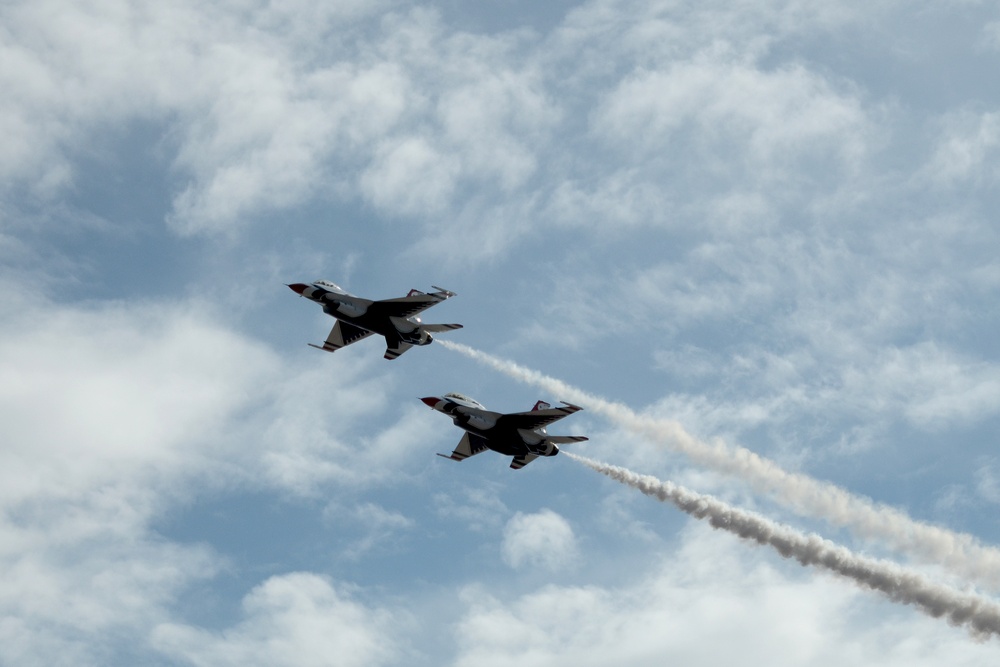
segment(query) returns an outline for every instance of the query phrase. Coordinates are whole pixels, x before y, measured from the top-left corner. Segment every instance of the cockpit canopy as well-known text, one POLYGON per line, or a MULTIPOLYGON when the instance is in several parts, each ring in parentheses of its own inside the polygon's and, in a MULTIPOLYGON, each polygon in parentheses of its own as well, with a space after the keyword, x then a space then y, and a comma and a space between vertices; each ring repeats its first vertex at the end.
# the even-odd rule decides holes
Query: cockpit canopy
POLYGON ((445 394, 444 398, 450 399, 468 406, 483 409, 485 410, 485 407, 477 401, 459 393, 451 392, 445 394))
POLYGON ((343 294, 346 294, 345 290, 344 290, 339 286, 327 280, 320 279, 313 282, 314 285, 321 287, 328 290, 343 294))

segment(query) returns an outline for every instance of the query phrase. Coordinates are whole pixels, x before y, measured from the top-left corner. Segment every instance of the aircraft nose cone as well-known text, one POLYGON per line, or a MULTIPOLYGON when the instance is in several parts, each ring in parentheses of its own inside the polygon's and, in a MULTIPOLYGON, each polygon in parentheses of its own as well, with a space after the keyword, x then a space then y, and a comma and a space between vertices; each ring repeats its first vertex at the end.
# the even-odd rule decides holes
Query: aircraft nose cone
POLYGON ((434 408, 440 400, 439 398, 435 397, 425 397, 420 399, 424 403, 429 407, 434 408))
POLYGON ((308 286, 308 285, 300 283, 295 283, 297 284, 292 284, 286 285, 295 292, 301 295, 308 286))

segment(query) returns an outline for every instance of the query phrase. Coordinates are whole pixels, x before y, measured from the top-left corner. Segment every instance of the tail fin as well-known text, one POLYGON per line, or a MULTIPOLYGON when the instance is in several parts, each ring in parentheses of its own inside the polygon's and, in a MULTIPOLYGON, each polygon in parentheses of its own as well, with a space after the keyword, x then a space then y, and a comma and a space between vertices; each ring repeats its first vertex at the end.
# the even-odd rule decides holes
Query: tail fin
POLYGON ((539 400, 532 409, 531 411, 535 411, 547 409, 551 408, 551 405, 549 403, 539 400))

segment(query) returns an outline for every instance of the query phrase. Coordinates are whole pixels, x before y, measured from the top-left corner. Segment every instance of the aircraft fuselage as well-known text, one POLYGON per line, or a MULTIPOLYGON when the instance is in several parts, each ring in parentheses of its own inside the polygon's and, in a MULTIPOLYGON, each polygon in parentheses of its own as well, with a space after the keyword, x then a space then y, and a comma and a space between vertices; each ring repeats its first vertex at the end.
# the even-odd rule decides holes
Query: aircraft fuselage
POLYGON ((559 452, 558 446, 548 441, 545 428, 531 429, 517 428, 510 416, 491 412, 479 405, 473 406, 470 398, 465 401, 456 400, 447 396, 443 398, 429 397, 421 400, 429 406, 452 417, 453 423, 472 435, 482 439, 487 448, 498 453, 509 456, 524 456, 530 454, 537 456, 556 456, 559 452))
POLYGON ((359 298, 348 293, 328 288, 319 283, 311 285, 298 284, 290 286, 299 294, 321 305, 325 313, 349 324, 385 337, 389 339, 396 338, 411 345, 426 345, 432 342, 432 336, 422 329, 420 317, 394 317, 381 312, 378 303, 359 298))

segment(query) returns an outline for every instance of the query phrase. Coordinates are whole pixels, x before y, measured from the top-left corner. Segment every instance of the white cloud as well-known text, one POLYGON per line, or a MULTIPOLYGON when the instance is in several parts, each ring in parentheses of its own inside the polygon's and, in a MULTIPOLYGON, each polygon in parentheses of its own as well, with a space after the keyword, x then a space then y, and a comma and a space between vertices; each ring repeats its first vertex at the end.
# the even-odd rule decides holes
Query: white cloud
POLYGON ((507 523, 501 548, 504 561, 513 568, 532 567, 551 571, 566 567, 576 559, 576 538, 570 525, 562 516, 548 509, 544 509, 537 513, 529 514, 517 513, 507 523))
POLYGON ((160 651, 187 664, 211 666, 237 665, 361 667, 387 664, 401 649, 393 639, 395 619, 391 613, 380 609, 373 609, 351 599, 325 578, 314 574, 299 572, 270 578, 251 592, 243 601, 244 621, 221 632, 212 632, 184 625, 164 624, 156 628, 152 637, 153 645, 160 651))
POLYGON ((354 143, 370 141, 394 125, 405 110, 408 86, 395 67, 380 62, 368 67, 342 63, 303 72, 293 53, 257 53, 252 49, 235 47, 216 55, 205 67, 216 78, 212 100, 200 100, 183 127, 184 138, 174 165, 196 176, 192 184, 176 197, 170 222, 183 233, 229 229, 257 209, 284 209, 328 189, 330 174, 326 164, 332 152, 351 153, 354 143))
POLYGON ((996 184, 1000 171, 996 166, 996 159, 1000 149, 1000 113, 992 112, 980 113, 960 112, 951 114, 943 122, 944 128, 936 149, 922 175, 934 187, 955 187, 969 185, 989 187, 996 184))
POLYGON ((51 198, 73 183, 77 158, 120 125, 153 120, 166 138, 160 149, 174 169, 178 185, 168 222, 181 235, 235 231, 260 212, 291 208, 315 197, 360 196, 388 215, 429 219, 458 206, 456 188, 466 182, 498 183, 506 192, 522 186, 536 168, 535 145, 556 114, 542 87, 542 77, 528 65, 510 62, 524 37, 447 35, 436 12, 420 9, 382 16, 383 3, 334 3, 329 7, 301 1, 212 7, 189 5, 125 7, 113 2, 66 5, 59 0, 46 0, 9 11, 10 40, 4 45, 0 78, 11 102, 0 111, 0 127, 10 139, 0 151, 0 172, 8 183, 29 184, 37 193, 51 198))
POLYGON ((0 585, 0 608, 5 619, 0 655, 23 664, 96 664, 110 642, 93 638, 140 632, 159 615, 177 593, 192 582, 212 575, 219 565, 218 558, 204 547, 167 544, 150 532, 148 524, 192 478, 210 474, 220 449, 212 444, 220 425, 233 418, 245 401, 241 389, 268 372, 270 360, 260 347, 208 322, 196 310, 164 304, 162 308, 113 305, 89 312, 47 303, 29 305, 19 302, 20 287, 5 285, 5 318, 0 327, 0 364, 7 370, 0 392, 0 409, 4 446, 0 454, 0 563, 7 574, 0 585), (258 357, 259 365, 246 365, 245 357, 258 357))
POLYGON ((467 609, 457 630, 460 651, 454 665, 483 667, 551 665, 629 665, 763 663, 778 665, 839 665, 863 659, 866 664, 890 665, 987 664, 994 649, 988 644, 976 644, 962 631, 873 598, 840 580, 802 573, 796 566, 747 555, 752 547, 697 527, 683 531, 683 548, 664 559, 658 570, 627 578, 631 582, 618 588, 591 586, 554 586, 513 598, 498 597, 478 588, 466 592, 467 609))
POLYGON ((859 342, 847 355, 836 350, 804 349, 779 357, 759 350, 751 356, 720 360, 715 372, 731 379, 732 387, 688 393, 674 391, 655 402, 654 413, 679 420, 701 435, 736 439, 756 429, 766 428, 778 437, 770 446, 788 448, 784 455, 799 458, 810 454, 806 444, 816 438, 827 446, 839 438, 843 455, 871 446, 873 436, 880 434, 891 424, 903 421, 920 430, 939 433, 947 429, 973 426, 996 415, 1000 404, 1000 391, 995 363, 965 358, 951 349, 928 343, 903 347, 882 347, 859 342), (802 424, 803 417, 820 421, 807 427, 802 424))
POLYGON ((363 533, 362 537, 342 551, 342 555, 348 559, 357 560, 375 549, 384 547, 401 533, 413 529, 416 524, 414 520, 398 512, 394 512, 374 503, 363 503, 352 510, 335 505, 329 505, 322 514, 326 520, 334 522, 346 519, 361 526, 363 533))
POLYGON ((994 256, 981 251, 996 235, 984 222, 955 215, 932 215, 916 219, 885 219, 867 229, 857 222, 830 229, 821 221, 807 234, 795 220, 775 220, 769 227, 744 229, 716 228, 697 242, 664 249, 662 262, 656 256, 608 275, 574 275, 561 278, 520 334, 522 345, 574 346, 582 351, 654 337, 656 348, 646 348, 659 367, 683 384, 660 396, 657 412, 681 418, 703 436, 737 436, 756 429, 781 429, 789 425, 798 443, 816 437, 827 443, 840 437, 867 442, 888 424, 904 421, 921 430, 973 425, 997 413, 996 365, 987 356, 963 350, 963 332, 983 329, 983 311, 973 304, 993 291, 994 256), (803 416, 819 431, 802 433, 803 416))
POLYGON ((73 160, 97 138, 132 120, 158 120, 177 152, 173 162, 181 179, 192 181, 177 194, 171 222, 179 232, 226 231, 259 209, 280 209, 300 202, 328 180, 323 164, 335 148, 350 148, 350 142, 382 135, 403 111, 407 87, 392 65, 338 62, 339 46, 323 50, 333 29, 341 38, 383 7, 378 3, 273 3, 208 7, 188 4, 127 6, 114 2, 69 3, 49 0, 14 7, 6 16, 10 39, 5 42, 0 78, 12 101, 0 115, 0 126, 12 139, 0 153, 0 171, 8 183, 25 183, 49 197, 73 181, 73 160))
POLYGON ((173 305, 128 307, 117 304, 91 311, 66 308, 50 302, 27 307, 7 299, 7 316, 0 328, 0 357, 10 379, 0 389, 0 405, 6 436, 3 496, 12 502, 39 495, 65 497, 137 474, 152 474, 156 470, 194 470, 218 450, 205 446, 220 435, 217 428, 235 417, 247 399, 246 389, 275 371, 273 356, 260 346, 216 325, 193 309, 173 305))
POLYGON ((438 515, 449 520, 456 519, 465 523, 470 530, 480 532, 497 527, 510 512, 499 496, 502 487, 496 483, 487 483, 481 486, 462 489, 460 493, 453 495, 438 493, 433 496, 435 510, 438 515))
POLYGON ((0 560, 5 574, 0 589, 0 662, 22 665, 106 665, 106 656, 118 653, 116 643, 124 637, 131 642, 139 641, 181 590, 214 574, 220 566, 218 557, 203 547, 168 544, 129 522, 119 507, 93 507, 102 499, 93 499, 74 505, 45 505, 43 512, 9 511, 24 518, 0 521, 0 540, 5 545, 0 560))
POLYGON ((839 160, 852 161, 864 154, 866 117, 858 100, 837 91, 823 78, 799 66, 790 67, 769 72, 739 63, 697 58, 690 62, 679 62, 663 70, 641 71, 626 79, 613 91, 593 120, 594 130, 613 143, 627 142, 624 149, 656 153, 672 150, 674 136, 683 129, 698 131, 702 141, 723 143, 728 151, 734 146, 744 146, 747 154, 731 156, 736 160, 746 157, 751 160, 750 169, 792 167, 800 157, 814 152, 830 154, 839 160))
MULTIPOLYGON (((0 508, 0 565, 7 575, 0 584, 0 660, 29 664, 97 664, 106 649, 124 636, 137 642, 154 622, 162 620, 175 597, 195 581, 212 577, 224 560, 207 546, 173 544, 155 534, 151 524, 174 507, 194 502, 202 495, 238 487, 307 495, 336 479, 347 490, 363 489, 393 476, 415 450, 411 445, 427 431, 427 416, 412 410, 362 439, 350 433, 361 420, 382 409, 385 399, 383 382, 360 357, 320 360, 341 365, 335 374, 312 358, 301 366, 280 360, 268 348, 225 327, 203 306, 179 302, 109 303, 78 307, 52 302, 39 295, 30 303, 20 298, 32 291, 5 283, 2 300, 5 316, 0 324, 0 364, 5 370, 0 392, 0 508)), ((384 528, 400 517, 375 515, 384 528)))
MULTIPOLYGON (((26 139, 0 152, 13 180, 57 190, 72 181, 75 160, 88 141, 131 119, 155 120, 166 136, 161 149, 177 177, 170 226, 181 235, 237 231, 255 216, 327 197, 361 198, 387 217, 413 218, 434 231, 418 248, 458 263, 497 256, 538 227, 559 223, 604 228, 622 223, 676 226, 668 183, 678 176, 662 159, 680 135, 712 168, 765 185, 830 167, 848 169, 869 150, 870 122, 854 91, 796 64, 766 70, 758 63, 774 36, 826 30, 857 17, 856 7, 807 12, 798 2, 680 9, 669 4, 591 3, 570 14, 564 27, 547 36, 521 30, 485 36, 448 31, 444 15, 425 9, 385 13, 384 4, 338 3, 327 8, 302 1, 210 7, 187 5, 125 9, 113 3, 90 3, 63 13, 60 0, 48 0, 14 12, 15 38, 9 47, 8 90, 18 90, 5 121, 8 136, 26 139), (591 137, 581 125, 580 102, 591 115, 591 137), (627 166, 599 156, 628 154, 627 166), (435 242, 444 232, 455 242, 447 247, 435 242), (692 32, 685 24, 693 21, 704 29, 692 32)), ((724 195, 767 212, 771 203, 752 190, 724 195)), ((700 164, 689 154, 684 165, 700 164)))
POLYGON ((988 502, 994 504, 1000 504, 1000 466, 997 465, 997 460, 992 458, 982 462, 976 474, 976 492, 979 497, 988 502))
MULTIPOLYGON (((880 71, 923 82, 923 71, 889 55, 909 35, 900 2, 709 1, 698 3, 597 0, 579 5, 556 27, 477 35, 454 29, 464 14, 388 3, 237 0, 220 4, 41 0, 5 5, 0 52, 1 211, 18 237, 0 236, 0 256, 50 266, 42 242, 66 247, 80 238, 49 240, 7 212, 39 206, 38 217, 83 227, 55 208, 104 206, 99 194, 74 190, 82 164, 113 162, 134 123, 171 173, 171 232, 196 236, 185 245, 210 263, 230 232, 253 251, 250 219, 343 203, 382 216, 383 233, 338 235, 344 220, 289 227, 311 251, 305 265, 377 270, 399 258, 464 266, 469 284, 495 295, 529 286, 533 302, 513 308, 478 300, 531 343, 547 343, 544 365, 569 362, 601 379, 592 389, 644 401, 703 435, 790 432, 788 457, 807 457, 814 428, 830 443, 876 434, 890 420, 942 434, 994 416, 1000 395, 992 356, 967 340, 992 331, 989 308, 1000 281, 988 199, 999 139, 989 91, 938 118, 876 81, 880 71), (630 372, 646 363, 644 350, 670 378, 630 372)), ((356 496, 408 475, 438 426, 430 412, 388 410, 394 384, 419 365, 384 365, 378 354, 283 355, 222 323, 208 307, 146 298, 143 304, 78 304, 72 289, 27 306, 4 284, 0 325, 0 567, 0 663, 103 664, 146 642, 152 626, 168 658, 197 664, 260 657, 291 643, 327 648, 343 628, 385 629, 383 611, 343 595, 344 586, 309 574, 273 578, 248 597, 245 620, 218 631, 219 618, 171 619, 173 600, 226 565, 210 548, 170 543, 151 529, 160 516, 231 488, 321 498, 335 486, 337 508, 363 527, 355 556, 415 538, 421 514, 405 515, 356 496)), ((552 587, 521 598, 486 590, 457 624, 460 663, 634 663, 747 661, 989 664, 961 635, 880 606, 823 579, 804 581, 743 563, 714 547, 668 561, 670 569, 623 588, 552 587)), ((601 526, 618 540, 661 543, 638 505, 605 503, 597 528, 547 510, 509 519, 500 556, 521 573, 581 563, 580 548, 601 526)), ((436 490, 427 507, 480 534, 500 530, 512 513, 500 498, 506 480, 474 489, 436 490)), ((593 447, 655 466, 667 466, 659 452, 590 431, 593 447)), ((994 499, 996 470, 988 466, 953 488, 994 499)), ((398 660, 365 644, 349 657, 370 662, 398 660)), ((78 251, 89 263, 105 259, 87 236, 78 251)), ((384 584, 395 605, 410 592, 405 584, 384 584)), ((252 254, 235 276, 261 271, 252 254)), ((432 597, 450 599, 448 585, 430 584, 432 597)), ((267 250, 287 269, 287 248, 267 250)))
POLYGON ((969 360, 931 343, 926 343, 890 353, 889 358, 884 359, 875 373, 859 379, 858 389, 873 382, 889 384, 884 396, 898 395, 906 417, 916 424, 928 428, 939 429, 955 424, 974 422, 996 414, 1000 407, 1000 379, 995 365, 984 361, 969 360))
POLYGON ((621 225, 638 226, 666 226, 677 224, 675 204, 659 184, 642 179, 639 168, 635 167, 607 174, 595 182, 578 178, 570 178, 556 185, 552 191, 545 214, 566 226, 589 228, 613 235, 620 233, 621 225))
POLYGON ((266 480, 275 487, 306 495, 316 494, 323 484, 335 481, 347 488, 358 489, 396 475, 415 452, 414 444, 428 434, 430 422, 424 412, 416 409, 405 410, 394 420, 382 421, 371 436, 355 434, 354 427, 381 412, 387 399, 387 378, 371 374, 373 356, 337 359, 337 372, 314 358, 288 374, 278 377, 255 398, 267 403, 267 407, 248 416, 231 438, 254 444, 259 458, 249 460, 254 478, 266 480))
POLYGON ((361 176, 360 184, 362 191, 378 207, 390 213, 409 216, 438 214, 451 203, 460 169, 460 165, 454 157, 436 149, 423 138, 406 138, 395 144, 389 144, 379 151, 375 160, 361 176))

